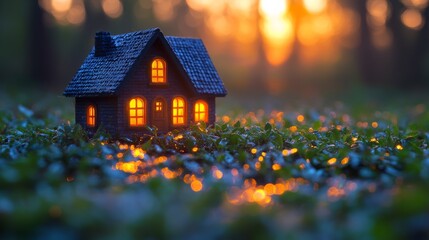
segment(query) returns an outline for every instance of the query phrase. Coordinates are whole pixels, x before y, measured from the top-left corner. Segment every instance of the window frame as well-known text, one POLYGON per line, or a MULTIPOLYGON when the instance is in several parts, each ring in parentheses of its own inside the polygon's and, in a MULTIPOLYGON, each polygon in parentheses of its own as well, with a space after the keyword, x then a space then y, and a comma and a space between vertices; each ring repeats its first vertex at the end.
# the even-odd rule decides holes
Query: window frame
POLYGON ((171 101, 171 122, 172 126, 183 126, 187 125, 187 105, 186 98, 182 96, 174 96, 171 101), (179 110, 181 108, 177 107, 174 107, 174 100, 176 99, 182 99, 184 104, 183 105, 183 123, 174 123, 174 118, 178 118, 181 116, 176 116, 174 115, 174 111, 175 109, 179 110))
MULTIPOLYGON (((162 86, 167 85, 167 64, 165 60, 163 58, 159 57, 154 57, 151 62, 150 60, 149 73, 149 84, 152 85, 157 85, 162 86), (157 67, 155 71, 163 71, 163 75, 164 81, 162 82, 154 82, 153 79, 154 78, 153 73, 154 70, 152 65, 155 61, 159 61, 163 64, 163 68, 158 68, 158 64, 157 62, 157 67)), ((156 77, 155 75, 155 78, 159 79, 158 72, 156 77)))
POLYGON ((199 99, 195 102, 194 107, 194 122, 199 122, 204 121, 202 122, 208 123, 209 117, 209 109, 207 101, 206 101, 202 99, 199 99), (205 112, 205 116, 203 120, 197 120, 196 117, 198 113, 200 115, 204 112, 199 111, 197 114, 197 104, 201 104, 203 105, 205 109, 204 114, 205 112))
POLYGON ((127 102, 127 109, 126 107, 127 112, 126 117, 127 115, 127 123, 128 127, 133 128, 142 128, 146 126, 147 124, 147 101, 145 97, 141 96, 135 96, 130 98, 129 98, 127 102), (138 119, 140 118, 142 118, 137 115, 137 111, 139 110, 137 103, 135 108, 131 108, 130 105, 132 100, 136 100, 137 102, 137 99, 141 99, 143 104, 143 112, 142 116, 143 120, 143 124, 141 125, 137 125, 138 119), (136 120, 136 125, 131 125, 131 118, 135 118, 136 120), (136 111, 135 116, 131 116, 131 110, 135 110, 136 111))
POLYGON ((86 107, 86 126, 90 128, 95 128, 97 125, 97 110, 95 104, 91 103, 86 107), (90 108, 93 108, 94 112, 93 111, 93 116, 90 115, 90 108), (90 118, 93 118, 93 124, 90 124, 89 121, 90 118))

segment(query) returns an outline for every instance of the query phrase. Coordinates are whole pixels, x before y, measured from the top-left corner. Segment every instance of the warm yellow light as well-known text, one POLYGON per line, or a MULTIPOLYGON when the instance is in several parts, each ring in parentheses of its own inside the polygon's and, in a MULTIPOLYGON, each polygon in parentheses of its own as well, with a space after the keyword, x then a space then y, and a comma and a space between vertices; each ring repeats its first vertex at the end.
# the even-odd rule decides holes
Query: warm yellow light
POLYGON ((222 117, 222 121, 225 123, 227 123, 231 120, 229 116, 225 115, 223 116, 222 117))
POLYGON ((289 130, 292 132, 295 132, 299 129, 295 126, 291 126, 290 128, 289 126, 289 130))
POLYGON ((54 11, 61 12, 65 12, 69 10, 71 8, 72 4, 72 0, 51 0, 51 5, 54 11))
POLYGON ((144 150, 140 148, 137 148, 132 151, 132 155, 137 158, 143 159, 144 157, 145 152, 144 150))
POLYGON ((274 184, 270 183, 269 183, 264 186, 264 190, 267 196, 268 194, 269 196, 275 194, 276 190, 276 186, 274 184))
POLYGON ((256 148, 252 148, 251 151, 252 154, 256 154, 257 153, 257 149, 256 148))
POLYGON ((223 176, 222 170, 221 172, 219 169, 214 169, 212 174, 214 178, 219 179, 221 179, 223 176))
POLYGON ((333 186, 329 188, 327 192, 328 197, 334 198, 338 198, 343 196, 345 195, 345 191, 344 189, 333 186))
POLYGON ((155 104, 155 111, 160 112, 158 111, 162 111, 163 107, 162 104, 163 106, 162 102, 163 103, 162 101, 156 101, 155 104))
POLYGON ((166 64, 164 60, 157 58, 152 61, 151 68, 151 83, 166 83, 166 64))
POLYGON ((298 115, 296 119, 297 119, 298 122, 303 122, 305 119, 306 118, 302 115, 298 115))
POLYGON ((327 161, 328 165, 334 165, 337 161, 337 159, 336 158, 332 158, 327 161))
POLYGON ((105 12, 105 14, 111 18, 117 18, 121 16, 123 11, 123 7, 121 1, 119 0, 102 0, 102 3, 101 3, 103 11, 105 12))
POLYGON ((195 114, 194 119, 195 122, 204 121, 204 122, 208 122, 208 106, 206 102, 202 100, 198 100, 195 104, 195 108, 194 106, 195 111, 194 114, 195 114))
POLYGON ((156 165, 158 165, 164 163, 166 161, 167 161, 168 158, 165 156, 161 156, 157 158, 156 157, 153 163, 156 165))
POLYGON ((261 162, 259 161, 254 164, 256 170, 260 170, 261 166, 261 162))
POLYGON ((399 150, 403 150, 403 148, 399 143, 397 146, 396 144, 396 149, 399 150))
POLYGON ((183 98, 179 97, 175 97, 173 100, 172 115, 172 121, 173 125, 183 125, 185 122, 185 101, 183 98))
POLYGON ((344 157, 341 161, 341 163, 342 165, 346 165, 349 161, 349 157, 344 157))
POLYGON ((253 195, 253 200, 257 202, 260 202, 264 200, 266 196, 266 194, 264 190, 262 189, 258 189, 253 193, 252 197, 253 195))
POLYGON ((303 2, 305 7, 307 11, 314 14, 319 13, 326 9, 327 4, 327 0, 304 0, 303 2))
POLYGON ((293 44, 294 38, 294 32, 293 28, 292 19, 289 17, 273 18, 269 17, 260 21, 260 26, 261 32, 263 36, 264 42, 264 48, 266 57, 268 61, 271 65, 276 66, 281 65, 290 55, 292 51, 293 44))
POLYGON ((287 11, 287 7, 288 1, 286 0, 260 0, 259 5, 259 11, 262 16, 271 17, 275 18, 276 17, 280 17, 284 15, 287 11))
POLYGON ((173 179, 177 177, 181 174, 183 170, 181 169, 175 170, 177 171, 171 170, 167 167, 165 167, 161 169, 161 174, 167 179, 173 179))
POLYGON ((141 161, 133 161, 131 162, 118 162, 115 166, 116 169, 127 173, 131 173, 133 174, 137 172, 139 167, 142 163, 141 161))
POLYGON ((138 126, 143 126, 146 122, 145 115, 145 103, 143 99, 141 98, 134 98, 130 100, 129 105, 129 125, 133 127, 138 126))
POLYGON ((290 153, 290 151, 286 149, 282 150, 282 155, 284 156, 288 156, 290 153))
POLYGON ((89 105, 87 109, 87 125, 90 127, 94 127, 96 122, 96 114, 95 107, 93 105, 89 105))
POLYGON ((197 179, 196 179, 192 181, 190 187, 191 185, 191 189, 195 192, 198 192, 202 190, 203 189, 203 185, 201 181, 197 179))
POLYGON ((421 28, 423 26, 424 20, 420 12, 421 11, 419 11, 415 9, 408 9, 402 13, 401 16, 402 23, 409 28, 417 30, 421 28))
POLYGON ((272 169, 275 171, 276 171, 281 169, 281 165, 276 163, 272 165, 272 169))

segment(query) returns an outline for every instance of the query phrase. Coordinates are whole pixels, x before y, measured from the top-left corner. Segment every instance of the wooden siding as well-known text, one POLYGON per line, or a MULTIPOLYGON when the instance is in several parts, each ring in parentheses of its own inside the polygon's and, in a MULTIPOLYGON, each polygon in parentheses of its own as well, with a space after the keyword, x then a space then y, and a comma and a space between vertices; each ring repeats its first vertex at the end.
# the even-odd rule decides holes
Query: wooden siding
POLYGON ((110 135, 114 137, 118 136, 117 127, 117 101, 116 97, 77 97, 75 100, 75 118, 76 123, 80 124, 90 135, 94 134, 100 126, 107 131, 110 135), (88 127, 86 123, 86 112, 87 108, 90 104, 94 105, 96 110, 96 127, 88 127))
POLYGON ((165 50, 159 39, 157 39, 144 56, 137 60, 135 65, 116 93, 117 97, 78 97, 75 104, 76 112, 76 123, 80 124, 87 130, 90 135, 94 134, 100 125, 114 137, 124 137, 133 138, 140 137, 147 132, 146 127, 130 127, 128 118, 129 114, 128 107, 129 102, 132 98, 139 97, 144 98, 146 107, 145 116, 147 126, 152 126, 152 111, 153 103, 156 98, 161 98, 165 99, 167 107, 166 117, 168 122, 167 127, 163 129, 159 129, 160 134, 171 130, 189 126, 194 120, 194 106, 197 100, 206 100, 209 110, 208 124, 214 124, 215 120, 215 97, 195 94, 191 85, 184 78, 174 60, 165 50), (167 85, 154 85, 150 83, 150 73, 152 60, 159 57, 165 60, 167 67, 167 85), (183 97, 186 103, 185 114, 185 125, 178 127, 172 125, 172 104, 173 98, 178 96, 183 97), (87 127, 86 122, 86 110, 90 103, 96 107, 96 128, 87 127))
POLYGON ((209 109, 209 122, 212 124, 215 120, 215 101, 214 97, 199 96, 195 95, 191 86, 183 78, 175 64, 173 64, 173 59, 164 49, 158 38, 142 59, 139 59, 134 69, 130 73, 118 91, 118 100, 117 104, 118 114, 118 131, 122 136, 131 137, 137 137, 142 135, 147 132, 144 127, 130 127, 128 120, 128 104, 129 100, 135 97, 143 97, 146 101, 146 124, 151 127, 152 111, 153 102, 157 97, 161 97, 166 100, 167 108, 167 115, 168 125, 167 129, 159 129, 160 132, 165 132, 179 127, 172 125, 172 102, 174 97, 180 96, 184 98, 186 102, 185 115, 186 121, 185 127, 189 126, 189 123, 193 121, 194 103, 200 99, 204 100, 208 103, 209 109), (167 85, 154 85, 150 84, 150 73, 152 60, 158 57, 163 58, 167 64, 167 85))

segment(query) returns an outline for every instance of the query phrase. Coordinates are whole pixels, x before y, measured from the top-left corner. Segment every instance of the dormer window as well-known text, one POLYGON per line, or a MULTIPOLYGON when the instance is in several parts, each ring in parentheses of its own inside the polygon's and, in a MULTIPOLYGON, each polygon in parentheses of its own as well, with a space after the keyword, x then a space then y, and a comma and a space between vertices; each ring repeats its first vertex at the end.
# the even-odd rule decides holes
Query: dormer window
POLYGON ((152 62, 151 67, 151 83, 154 84, 166 84, 166 63, 163 59, 159 58, 155 58, 152 62))

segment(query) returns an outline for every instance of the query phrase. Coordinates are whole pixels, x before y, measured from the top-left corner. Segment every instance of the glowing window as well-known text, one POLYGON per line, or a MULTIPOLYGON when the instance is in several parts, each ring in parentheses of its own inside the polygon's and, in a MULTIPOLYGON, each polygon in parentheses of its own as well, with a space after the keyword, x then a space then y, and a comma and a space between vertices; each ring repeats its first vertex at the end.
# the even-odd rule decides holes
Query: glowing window
POLYGON ((152 61, 151 70, 151 82, 154 83, 166 83, 166 64, 164 60, 158 58, 152 61))
POLYGON ((172 121, 173 125, 181 125, 185 124, 185 101, 184 99, 180 97, 177 97, 173 99, 172 114, 172 121))
POLYGON ((133 127, 142 126, 146 123, 145 115, 145 109, 146 111, 145 105, 145 101, 141 98, 134 98, 129 101, 129 125, 133 127))
POLYGON ((93 105, 89 105, 87 108, 87 126, 92 127, 96 126, 95 125, 96 120, 96 116, 95 107, 93 105))
POLYGON ((165 114, 165 101, 163 99, 159 98, 157 98, 154 103, 154 109, 153 116, 157 119, 163 119, 165 114))
POLYGON ((198 100, 195 104, 194 118, 195 122, 204 121, 204 122, 208 122, 208 106, 206 102, 201 100, 198 100))
POLYGON ((162 101, 156 101, 155 104, 155 111, 159 112, 162 111, 163 107, 163 105, 162 101))

